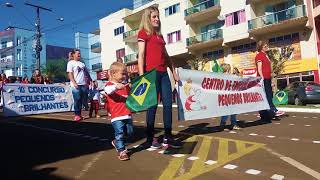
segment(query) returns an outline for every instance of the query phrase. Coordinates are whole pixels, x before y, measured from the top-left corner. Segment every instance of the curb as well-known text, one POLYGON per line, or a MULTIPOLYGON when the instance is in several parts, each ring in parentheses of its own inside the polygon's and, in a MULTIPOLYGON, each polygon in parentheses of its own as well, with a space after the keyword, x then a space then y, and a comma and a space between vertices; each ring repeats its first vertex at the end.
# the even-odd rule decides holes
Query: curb
MULTIPOLYGON (((320 109, 316 109, 300 108, 288 108, 282 107, 284 108, 277 108, 278 110, 286 112, 294 112, 309 113, 320 113, 320 109)), ((177 105, 175 104, 173 105, 172 106, 172 107, 177 108, 177 105)), ((158 107, 163 107, 163 105, 161 104, 159 104, 158 107)))

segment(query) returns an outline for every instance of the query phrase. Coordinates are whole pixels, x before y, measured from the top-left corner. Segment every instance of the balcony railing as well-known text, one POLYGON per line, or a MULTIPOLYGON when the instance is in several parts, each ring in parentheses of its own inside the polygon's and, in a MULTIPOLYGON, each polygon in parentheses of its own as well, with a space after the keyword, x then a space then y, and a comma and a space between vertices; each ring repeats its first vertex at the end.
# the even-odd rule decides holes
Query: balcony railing
POLYGON ((187 46, 189 46, 200 43, 206 42, 208 41, 221 39, 223 36, 222 29, 214 29, 216 30, 212 30, 208 32, 199 34, 195 36, 188 38, 187 39, 187 46))
POLYGON ((102 43, 98 42, 91 45, 91 51, 96 53, 100 53, 101 51, 101 44, 102 43))
POLYGON ((133 29, 135 30, 128 31, 124 33, 123 34, 123 39, 125 40, 129 38, 137 35, 138 31, 138 29, 133 29))
POLYGON ((259 17, 251 20, 249 20, 248 25, 249 30, 260 28, 270 25, 277 24, 283 21, 298 18, 307 16, 306 15, 306 10, 305 5, 300 5, 295 7, 294 7, 280 11, 270 14, 262 16, 259 17))
POLYGON ((124 58, 124 62, 126 63, 133 62, 137 60, 136 55, 137 57, 137 53, 133 53, 133 54, 126 55, 124 58))
POLYGON ((92 71, 101 71, 102 69, 102 63, 95 63, 97 64, 93 64, 92 67, 92 71))
POLYGON ((220 5, 220 0, 208 0, 203 2, 202 2, 190 8, 186 9, 184 13, 185 13, 185 16, 189 16, 190 15, 204 10, 214 6, 220 5))

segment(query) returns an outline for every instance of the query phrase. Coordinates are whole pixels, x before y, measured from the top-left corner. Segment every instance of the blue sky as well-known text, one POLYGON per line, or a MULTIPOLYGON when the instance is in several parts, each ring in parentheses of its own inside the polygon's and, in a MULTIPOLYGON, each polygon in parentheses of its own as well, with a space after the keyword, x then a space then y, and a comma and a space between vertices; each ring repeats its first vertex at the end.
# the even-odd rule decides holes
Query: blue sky
MULTIPOLYGON (((74 47, 74 33, 79 31, 82 32, 92 32, 99 28, 99 19, 106 16, 111 13, 123 8, 132 8, 133 0, 117 0, 119 1, 111 0, 28 0, 29 3, 40 5, 53 10, 53 12, 44 11, 40 11, 41 25, 42 28, 46 34, 47 44, 68 47, 74 47), (64 20, 62 23, 56 19, 63 16, 64 20), (53 30, 45 32, 46 30, 55 28, 56 27, 60 27, 53 30)), ((0 29, 1 31, 10 25, 30 29, 34 29, 34 25, 36 14, 35 8, 33 8, 24 4, 25 0, 0 0, 0 29), (10 2, 15 8, 9 8, 4 5, 6 2, 10 2)))

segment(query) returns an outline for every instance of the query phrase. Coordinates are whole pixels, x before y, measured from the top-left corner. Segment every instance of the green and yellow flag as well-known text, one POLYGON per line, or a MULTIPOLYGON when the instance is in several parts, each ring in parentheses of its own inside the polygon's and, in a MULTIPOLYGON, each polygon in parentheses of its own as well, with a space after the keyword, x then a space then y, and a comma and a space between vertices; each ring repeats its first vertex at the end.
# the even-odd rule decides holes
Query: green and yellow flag
POLYGON ((288 93, 285 91, 278 91, 273 97, 273 103, 276 105, 284 105, 288 104, 288 93))
POLYGON ((216 59, 213 59, 213 60, 212 64, 213 62, 212 68, 212 72, 223 72, 223 71, 216 59))
POLYGON ((128 97, 126 101, 126 104, 127 108, 134 112, 136 112, 146 110, 150 107, 157 105, 158 101, 157 102, 156 84, 155 86, 156 76, 156 71, 155 69, 151 71, 150 71, 139 77, 132 82, 132 87, 128 97))

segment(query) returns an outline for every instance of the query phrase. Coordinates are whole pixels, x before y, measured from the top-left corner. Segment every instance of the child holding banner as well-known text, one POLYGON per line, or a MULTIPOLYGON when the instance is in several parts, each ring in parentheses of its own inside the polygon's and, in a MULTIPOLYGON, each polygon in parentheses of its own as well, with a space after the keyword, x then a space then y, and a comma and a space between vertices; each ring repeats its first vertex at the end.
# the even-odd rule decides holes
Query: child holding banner
POLYGON ((133 132, 133 128, 132 121, 131 111, 127 108, 125 103, 129 93, 130 89, 129 84, 123 84, 127 77, 126 67, 123 63, 119 62, 115 62, 111 64, 109 71, 110 73, 110 81, 107 82, 105 89, 104 89, 107 95, 107 99, 106 104, 107 102, 111 115, 111 121, 114 131, 115 139, 111 143, 115 148, 118 154, 118 158, 122 161, 129 160, 129 157, 126 150, 125 145, 126 136, 130 136, 133 132))
MULTIPOLYGON (((239 130, 242 129, 238 126, 237 125, 237 121, 236 114, 232 114, 231 116, 230 114, 231 121, 231 125, 230 130, 239 130)), ((223 71, 223 73, 225 73, 230 74, 231 72, 231 68, 230 64, 223 63, 222 65, 221 63, 221 67, 223 71)), ((228 116, 223 116, 221 117, 220 128, 222 130, 224 130, 226 125, 226 122, 229 116, 227 115, 228 116)))

